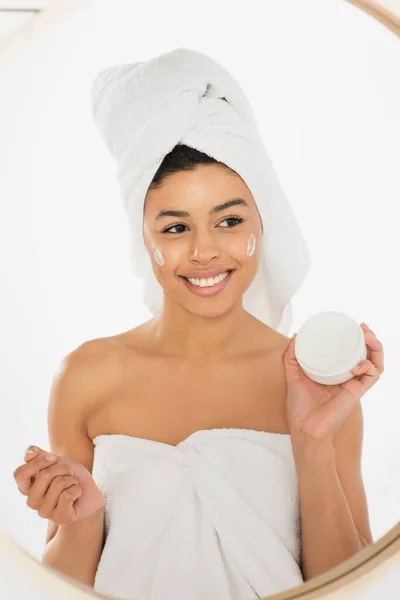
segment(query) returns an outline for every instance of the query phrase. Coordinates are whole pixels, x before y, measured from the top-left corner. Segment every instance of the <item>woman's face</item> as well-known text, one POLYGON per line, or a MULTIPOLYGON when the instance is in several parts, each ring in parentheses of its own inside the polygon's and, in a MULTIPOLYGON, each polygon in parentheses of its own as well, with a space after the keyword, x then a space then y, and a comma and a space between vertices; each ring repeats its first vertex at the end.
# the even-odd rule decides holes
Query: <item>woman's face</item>
POLYGON ((145 203, 143 232, 145 244, 150 256, 155 276, 166 294, 190 312, 203 316, 216 316, 225 313, 237 303, 256 275, 259 262, 259 250, 262 233, 261 220, 250 190, 239 175, 217 165, 200 165, 193 171, 182 171, 167 177, 160 188, 149 192, 145 203), (215 270, 222 274, 229 270, 233 271, 227 278, 218 283, 209 281, 215 270), (183 277, 193 277, 198 280, 190 283, 183 277), (206 279, 206 286, 204 280, 199 287, 199 279, 206 279))

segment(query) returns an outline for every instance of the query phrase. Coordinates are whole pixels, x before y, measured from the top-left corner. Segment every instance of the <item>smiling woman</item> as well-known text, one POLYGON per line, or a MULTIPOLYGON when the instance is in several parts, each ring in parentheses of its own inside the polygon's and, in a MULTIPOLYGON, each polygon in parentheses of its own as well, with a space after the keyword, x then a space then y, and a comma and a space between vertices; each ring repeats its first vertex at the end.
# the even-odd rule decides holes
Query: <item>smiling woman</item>
MULTIPOLYGON (((241 87, 222 66, 199 52, 180 48, 142 63, 112 67, 98 74, 93 86, 93 109, 95 121, 118 165, 118 177, 123 201, 130 223, 130 258, 134 273, 145 280, 144 302, 155 317, 165 308, 166 284, 179 293, 189 291, 181 284, 176 288, 176 276, 208 268, 235 268, 234 275, 221 293, 207 297, 202 310, 217 315, 235 281, 243 289, 243 308, 262 322, 283 333, 290 326, 291 312, 290 300, 308 273, 310 261, 307 245, 264 147, 252 109, 241 87), (228 242, 249 261, 249 268, 239 269, 240 258, 232 256, 226 261, 228 242), (167 251, 175 279, 168 277, 167 251), (235 205, 223 206, 234 199, 235 205), (193 263, 188 265, 188 252, 193 263), (252 278, 246 285, 246 275, 252 278), (155 257, 156 265, 148 260, 155 257), (249 240, 251 251, 247 254, 249 240)), ((187 299, 197 304, 194 294, 186 294, 187 299)))
MULTIPOLYGON (((195 51, 180 48, 147 61, 116 66, 100 73, 93 87, 94 118, 118 165, 118 179, 130 226, 132 268, 145 282, 144 300, 153 318, 125 332, 86 341, 66 356, 52 383, 48 412, 48 427, 53 463, 46 464, 47 449, 37 448, 14 472, 14 479, 28 506, 49 522, 41 566, 0 534, 0 549, 58 598, 119 598, 123 600, 201 600, 316 599, 328 594, 330 599, 367 594, 366 576, 384 576, 383 563, 400 550, 400 525, 374 544, 361 472, 363 418, 360 401, 344 423, 338 421, 353 397, 336 404, 338 419, 332 422, 328 397, 312 396, 306 379, 301 387, 289 377, 297 366, 288 337, 291 301, 310 269, 307 246, 266 153, 253 115, 242 89, 218 63, 195 51), (317 439, 313 432, 328 431, 327 439, 317 439), (308 427, 295 427, 301 416, 308 427), (323 410, 309 410, 313 401, 323 410), (72 586, 73 581, 90 587, 72 586)), ((1 588, 11 570, 0 573, 0 596, 10 594, 1 588)), ((14 597, 35 598, 34 586, 14 597)), ((376 340, 372 352, 383 352, 376 340)))
MULTIPOLYGON (((91 480, 82 483, 75 510, 85 512, 80 524, 62 522, 57 532, 51 523, 43 561, 104 593, 123 598, 164 598, 166 586, 171 597, 185 600, 201 585, 197 597, 223 600, 256 598, 302 584, 300 518, 296 468, 285 411, 285 383, 281 357, 289 339, 278 331, 291 298, 309 270, 309 251, 262 143, 253 113, 240 86, 221 65, 197 51, 180 48, 142 63, 117 66, 100 73, 92 86, 95 121, 118 162, 118 179, 131 224, 132 265, 157 284, 162 296, 146 295, 155 317, 131 330, 105 339, 88 341, 69 355, 53 385, 49 409, 49 427, 53 454, 74 456, 73 476, 81 477, 76 462, 85 463, 104 499, 104 531, 99 508, 88 522, 95 492, 91 480), (74 538, 81 551, 77 560, 68 559, 74 538)), ((74 507, 56 519, 71 519, 74 507)), ((34 507, 42 496, 35 488, 34 507)))
POLYGON ((232 303, 237 293, 239 298, 250 285, 256 275, 259 259, 257 253, 251 261, 257 246, 257 239, 261 239, 263 231, 261 219, 251 193, 242 178, 226 166, 195 149, 179 143, 163 160, 154 177, 146 195, 144 210, 144 239, 150 255, 153 248, 155 261, 162 268, 155 270, 157 279, 164 291, 163 312, 168 311, 168 304, 175 298, 181 305, 198 314, 216 316, 227 311, 227 302, 232 303), (200 302, 197 308, 193 303, 195 298, 186 295, 185 288, 198 297, 218 299, 218 304, 200 302), (177 275, 186 287, 176 286, 177 275), (215 198, 229 198, 216 205, 215 198), (229 199, 235 191, 238 195, 229 199), (237 213, 231 212, 234 207, 237 213), (188 256, 193 258, 188 262, 188 256))

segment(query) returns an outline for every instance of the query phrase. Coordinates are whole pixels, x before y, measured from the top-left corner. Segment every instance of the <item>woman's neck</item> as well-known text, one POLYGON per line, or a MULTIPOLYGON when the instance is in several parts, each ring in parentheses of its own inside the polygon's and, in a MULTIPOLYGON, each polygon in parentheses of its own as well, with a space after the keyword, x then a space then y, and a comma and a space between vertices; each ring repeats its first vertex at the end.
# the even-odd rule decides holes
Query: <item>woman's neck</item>
POLYGON ((251 340, 263 325, 240 306, 220 316, 214 317, 201 317, 187 311, 180 306, 175 308, 164 310, 149 323, 152 340, 159 350, 166 353, 184 357, 188 359, 204 361, 244 351, 246 346, 251 347, 251 340))

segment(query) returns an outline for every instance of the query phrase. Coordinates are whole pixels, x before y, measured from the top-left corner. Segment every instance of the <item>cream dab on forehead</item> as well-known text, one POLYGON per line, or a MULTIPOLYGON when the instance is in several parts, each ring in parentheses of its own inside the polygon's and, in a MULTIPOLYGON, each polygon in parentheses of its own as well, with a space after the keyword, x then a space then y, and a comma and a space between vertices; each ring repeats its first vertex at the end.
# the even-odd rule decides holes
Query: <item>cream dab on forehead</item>
POLYGON ((252 256, 254 253, 256 245, 256 237, 254 233, 252 233, 249 238, 247 246, 247 254, 248 256, 252 256))

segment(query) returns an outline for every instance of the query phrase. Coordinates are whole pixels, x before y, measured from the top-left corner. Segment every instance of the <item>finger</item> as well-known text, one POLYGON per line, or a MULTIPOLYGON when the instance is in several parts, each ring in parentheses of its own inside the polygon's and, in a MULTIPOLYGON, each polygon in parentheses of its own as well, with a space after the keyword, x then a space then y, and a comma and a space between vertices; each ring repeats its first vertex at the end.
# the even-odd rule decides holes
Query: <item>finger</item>
POLYGON ((287 383, 292 384, 301 379, 305 377, 298 362, 295 353, 295 346, 297 335, 297 333, 292 336, 292 337, 284 353, 283 352, 282 360, 286 376, 287 383))
POLYGON ((383 373, 384 369, 384 357, 383 346, 369 327, 365 323, 361 323, 361 327, 364 333, 365 342, 369 351, 368 356, 369 360, 374 364, 379 373, 383 373))
POLYGON ((82 490, 81 485, 77 484, 66 489, 60 494, 57 505, 53 512, 52 518, 53 518, 55 522, 62 524, 67 524, 72 522, 76 520, 76 510, 74 503, 81 494, 82 490))
POLYGON ((27 463, 19 466, 14 472, 13 475, 19 490, 23 495, 27 495, 30 488, 33 482, 31 478, 44 469, 55 462, 60 458, 55 455, 44 454, 35 457, 27 463))
POLYGON ((360 367, 358 370, 355 368, 351 370, 354 375, 353 378, 340 385, 341 388, 349 392, 351 395, 359 398, 376 383, 380 376, 376 368, 371 361, 366 359, 360 362, 360 367))
POLYGON ((28 462, 37 456, 48 453, 47 452, 47 451, 39 447, 34 445, 30 445, 25 451, 24 459, 26 463, 27 462, 28 462))
POLYGON ((56 476, 52 481, 44 497, 43 497, 37 510, 40 517, 50 519, 52 516, 62 493, 73 486, 77 485, 77 481, 76 477, 69 475, 62 475, 60 476, 56 476))
POLYGON ((40 471, 29 489, 28 494, 27 506, 36 510, 42 505, 44 498, 54 479, 59 477, 72 476, 73 472, 70 466, 65 463, 63 464, 58 463, 40 471))
POLYGON ((374 364, 368 359, 363 359, 357 366, 350 370, 355 374, 353 375, 360 377, 361 375, 369 373, 370 375, 374 374, 378 374, 378 372, 374 364))

